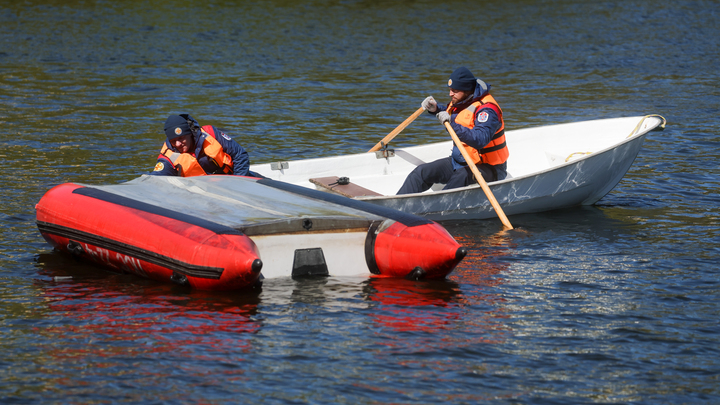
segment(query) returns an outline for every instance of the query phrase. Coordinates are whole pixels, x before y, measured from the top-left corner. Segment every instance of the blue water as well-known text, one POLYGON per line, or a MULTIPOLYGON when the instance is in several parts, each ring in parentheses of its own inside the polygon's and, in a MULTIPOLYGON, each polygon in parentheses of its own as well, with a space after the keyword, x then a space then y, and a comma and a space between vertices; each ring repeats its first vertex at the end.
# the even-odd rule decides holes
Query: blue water
MULTIPOLYGON (((268 403, 272 404, 323 403, 720 404, 719 215, 720 5, 717 1, 589 2, 563 1, 451 2, 315 1, 211 1, 203 6, 190 1, 132 2, 31 0, 0 5, 0 183, 0 403, 268 403), (445 100, 448 73, 463 64, 492 85, 510 129, 611 117, 662 114, 669 122, 664 132, 652 132, 622 182, 595 206, 509 217, 516 230, 504 233, 499 220, 461 221, 442 223, 470 253, 446 280, 429 282, 351 278, 312 280, 266 280, 261 291, 224 294, 188 291, 126 275, 114 274, 53 252, 36 229, 34 205, 51 186, 66 182, 109 184, 129 180, 152 169, 162 139, 162 123, 169 114, 183 112, 222 128, 247 148, 254 163, 364 152, 417 109, 426 95, 445 100)), ((436 121, 422 116, 393 140, 395 146, 408 146, 446 139, 436 121)))

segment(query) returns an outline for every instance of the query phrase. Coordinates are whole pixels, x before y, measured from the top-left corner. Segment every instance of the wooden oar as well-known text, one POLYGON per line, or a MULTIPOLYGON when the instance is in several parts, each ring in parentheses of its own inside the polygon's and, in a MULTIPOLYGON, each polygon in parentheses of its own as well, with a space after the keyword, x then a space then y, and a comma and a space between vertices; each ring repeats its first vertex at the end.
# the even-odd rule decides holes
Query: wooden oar
POLYGON ((504 226, 508 229, 514 229, 500 206, 486 182, 474 163, 455 132, 452 128, 449 122, 446 121, 444 124, 456 145, 462 154, 466 162, 471 169, 479 185, 480 185, 504 226))
POLYGON ((386 136, 372 148, 367 152, 374 152, 380 149, 385 145, 386 145, 397 135, 406 127, 419 116, 423 113, 424 109, 421 107, 391 132, 386 136))

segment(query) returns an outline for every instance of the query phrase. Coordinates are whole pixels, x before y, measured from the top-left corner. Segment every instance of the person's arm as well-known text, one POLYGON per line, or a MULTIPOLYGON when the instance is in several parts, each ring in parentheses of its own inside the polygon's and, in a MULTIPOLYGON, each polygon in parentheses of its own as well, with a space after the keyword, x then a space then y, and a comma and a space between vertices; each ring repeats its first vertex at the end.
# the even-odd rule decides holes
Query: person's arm
POLYGON ((171 161, 164 155, 160 154, 157 161, 156 165, 153 171, 149 173, 150 175, 165 176, 178 176, 179 174, 178 170, 174 167, 171 161))
POLYGON ((485 147, 490 141, 501 125, 500 119, 494 110, 489 107, 479 110, 475 118, 474 128, 470 129, 461 125, 455 123, 456 114, 451 116, 450 124, 460 140, 470 146, 479 150, 485 147))
POLYGON ((250 176, 250 169, 249 171, 250 164, 249 155, 246 150, 230 137, 215 127, 213 127, 216 137, 215 137, 223 148, 224 152, 230 156, 233 162, 233 175, 250 176))

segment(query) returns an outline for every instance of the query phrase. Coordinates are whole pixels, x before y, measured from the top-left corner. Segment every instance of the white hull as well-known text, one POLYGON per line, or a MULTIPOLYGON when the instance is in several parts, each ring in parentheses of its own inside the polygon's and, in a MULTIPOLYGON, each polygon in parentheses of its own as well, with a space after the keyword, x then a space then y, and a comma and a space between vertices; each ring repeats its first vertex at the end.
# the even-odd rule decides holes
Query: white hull
MULTIPOLYGON (((509 178, 488 185, 507 215, 545 211, 573 206, 594 204, 614 188, 631 166, 648 132, 664 126, 664 118, 657 116, 646 116, 597 120, 517 130, 505 132, 510 155, 508 167, 509 178)), ((317 187, 308 179, 331 176, 348 177, 352 183, 383 195, 356 198, 371 203, 427 217, 436 220, 493 218, 497 216, 482 190, 478 185, 443 191, 440 184, 425 192, 400 196, 394 195, 410 171, 419 164, 450 156, 452 141, 393 150, 395 157, 378 158, 374 152, 343 156, 254 165, 250 169, 267 177, 311 188, 317 187)))
POLYGON ((260 252, 263 263, 262 277, 269 279, 280 277, 291 277, 295 258, 295 252, 300 249, 321 249, 328 269, 328 276, 334 277, 353 276, 370 276, 371 274, 366 264, 365 251, 365 241, 367 237, 367 230, 359 232, 345 232, 310 234, 262 235, 250 236, 260 252))

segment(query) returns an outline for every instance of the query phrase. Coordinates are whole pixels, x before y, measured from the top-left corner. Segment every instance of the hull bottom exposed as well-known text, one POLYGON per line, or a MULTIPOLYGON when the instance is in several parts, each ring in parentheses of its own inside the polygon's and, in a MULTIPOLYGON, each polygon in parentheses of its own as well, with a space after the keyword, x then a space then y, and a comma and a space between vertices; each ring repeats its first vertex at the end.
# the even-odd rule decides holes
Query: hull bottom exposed
POLYGON ((121 185, 92 187, 65 183, 48 191, 36 207, 38 228, 45 239, 54 247, 78 258, 92 261, 113 270, 165 282, 171 282, 205 290, 231 290, 253 286, 262 278, 313 276, 367 276, 419 278, 442 278, 451 272, 467 252, 440 225, 429 220, 346 198, 273 181, 229 176, 208 176, 187 179, 145 176, 121 185))

